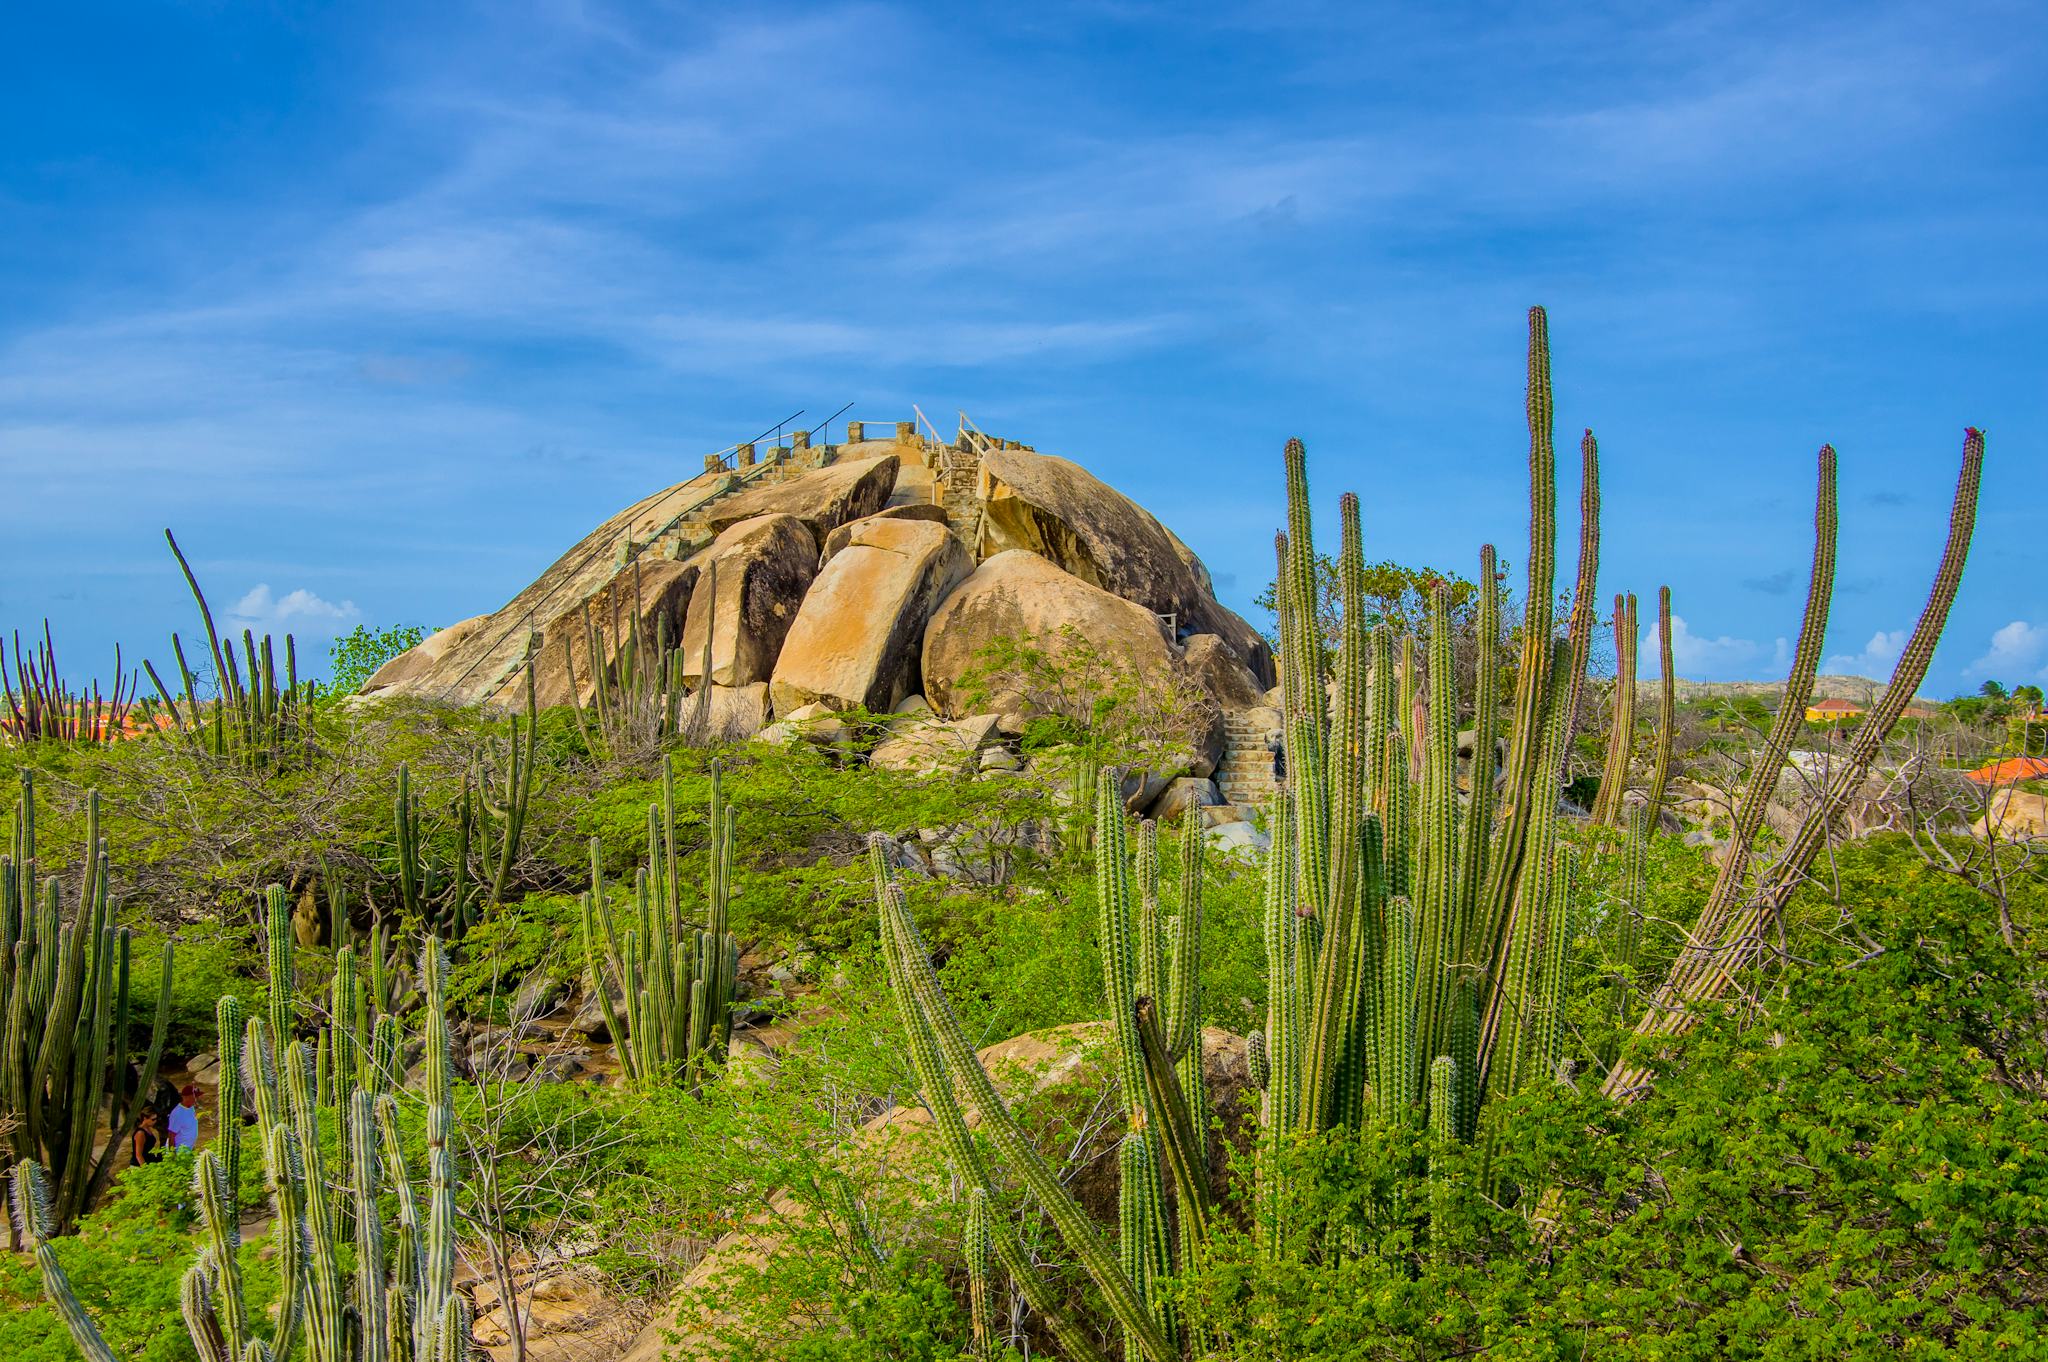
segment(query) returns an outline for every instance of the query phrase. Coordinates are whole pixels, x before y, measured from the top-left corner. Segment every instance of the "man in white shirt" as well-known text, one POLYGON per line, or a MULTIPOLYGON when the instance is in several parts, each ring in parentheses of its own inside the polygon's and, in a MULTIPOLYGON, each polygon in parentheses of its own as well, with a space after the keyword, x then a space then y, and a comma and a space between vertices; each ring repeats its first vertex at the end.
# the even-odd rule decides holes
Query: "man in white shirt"
POLYGON ((198 1114, 196 1108, 199 1090, 195 1084, 187 1084, 181 1091, 179 1104, 170 1111, 168 1121, 169 1144, 173 1149, 188 1152, 196 1151, 198 1143, 198 1114))

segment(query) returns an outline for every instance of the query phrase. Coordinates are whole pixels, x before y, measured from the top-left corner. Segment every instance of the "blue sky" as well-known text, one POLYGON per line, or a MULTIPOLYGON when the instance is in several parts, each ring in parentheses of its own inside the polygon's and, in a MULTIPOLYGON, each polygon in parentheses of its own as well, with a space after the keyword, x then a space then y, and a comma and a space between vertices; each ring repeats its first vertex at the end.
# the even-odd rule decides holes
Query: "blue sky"
POLYGON ((1360 491, 1373 555, 1469 570, 1485 539, 1519 565, 1524 537, 1521 316, 1532 301, 1551 308, 1567 511, 1579 428, 1594 426, 1605 454, 1605 593, 1674 587, 1686 677, 1772 676, 1800 612, 1815 448, 1840 448, 1844 529, 1829 669, 1884 673, 1918 610, 1939 545, 1965 424, 1988 430, 1984 507, 1970 569, 1928 690, 2048 676, 2048 17, 2038 4, 1319 5, 162 5, 18 6, 0 44, 0 449, 0 625, 54 624, 71 672, 168 652, 168 631, 194 628, 160 528, 175 527, 222 614, 297 632, 307 653, 355 622, 444 624, 497 606, 602 517, 799 407, 892 422, 920 406, 1079 460, 1151 508, 1207 559, 1227 600, 1243 609, 1269 575, 1283 439, 1305 438, 1320 501, 1360 491))

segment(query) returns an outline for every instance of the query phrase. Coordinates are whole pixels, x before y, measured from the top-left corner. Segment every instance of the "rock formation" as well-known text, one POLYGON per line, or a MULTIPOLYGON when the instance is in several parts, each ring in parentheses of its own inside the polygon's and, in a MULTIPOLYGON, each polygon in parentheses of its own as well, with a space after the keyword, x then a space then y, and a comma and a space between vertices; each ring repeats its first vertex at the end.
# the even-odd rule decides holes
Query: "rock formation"
POLYGON ((892 439, 870 439, 856 422, 846 446, 812 446, 806 434, 759 457, 751 445, 708 459, 705 471, 613 515, 502 608, 443 630, 377 671, 362 694, 503 707, 524 703, 524 668, 530 655, 539 704, 586 703, 629 646, 676 649, 674 667, 693 691, 706 687, 710 738, 825 742, 822 716, 843 711, 932 713, 883 737, 876 764, 912 771, 981 761, 983 771, 1008 774, 1025 763, 997 749, 1046 698, 987 694, 970 679, 998 639, 1057 651, 1062 639, 1080 639, 1101 665, 1146 682, 1175 677, 1215 712, 1180 769, 1146 775, 1136 797, 1158 797, 1178 775, 1171 802, 1196 806, 1260 784, 1234 776, 1272 765, 1258 734, 1225 716, 1261 705, 1275 675, 1264 638, 1216 600, 1209 575, 1192 552, 1150 513, 1075 463, 965 430, 954 444, 937 444, 903 422, 892 439))

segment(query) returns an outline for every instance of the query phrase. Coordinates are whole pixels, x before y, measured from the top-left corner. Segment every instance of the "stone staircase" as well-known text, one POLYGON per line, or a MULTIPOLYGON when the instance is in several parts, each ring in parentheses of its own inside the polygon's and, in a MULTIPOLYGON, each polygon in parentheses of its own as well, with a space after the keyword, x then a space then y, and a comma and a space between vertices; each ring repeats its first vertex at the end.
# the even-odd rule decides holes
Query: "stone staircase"
POLYGON ((947 520, 955 535, 973 552, 978 544, 981 509, 978 491, 980 458, 973 450, 956 445, 948 447, 946 470, 940 482, 941 502, 947 514, 947 520))
POLYGON ((1225 715, 1226 738, 1224 755, 1213 777, 1225 802, 1245 810, 1262 808, 1280 788, 1278 778, 1281 732, 1273 710, 1260 708, 1228 711, 1225 715))

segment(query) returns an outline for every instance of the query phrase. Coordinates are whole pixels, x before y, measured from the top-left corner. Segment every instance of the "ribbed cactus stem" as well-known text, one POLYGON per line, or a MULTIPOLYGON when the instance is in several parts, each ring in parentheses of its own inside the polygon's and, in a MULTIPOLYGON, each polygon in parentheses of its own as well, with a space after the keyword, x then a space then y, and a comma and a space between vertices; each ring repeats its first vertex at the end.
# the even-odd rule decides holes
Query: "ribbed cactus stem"
MULTIPOLYGON (((1571 644, 1567 698, 1567 725, 1565 751, 1568 757, 1577 728, 1592 643, 1597 624, 1597 594, 1600 518, 1598 448, 1593 432, 1587 428, 1581 438, 1581 528, 1578 565, 1567 632, 1571 644)), ((1568 772, 1560 770, 1560 778, 1568 778, 1568 772)))
POLYGON ((948 1004, 922 942, 898 894, 884 894, 881 904, 886 932, 894 935, 888 953, 903 988, 932 1030, 948 1072, 980 1114, 982 1127, 1010 1168, 1043 1207, 1066 1244, 1099 1289, 1116 1320, 1135 1335, 1139 1353, 1150 1362, 1175 1362, 1174 1349, 1093 1225, 1039 1153, 998 1092, 948 1004))
POLYGON ((992 1275, 993 1239, 990 1222, 989 1196, 985 1189, 973 1186, 968 1193, 968 1214, 963 1240, 963 1254, 969 1282, 970 1319, 974 1354, 977 1362, 993 1362, 999 1355, 992 1275))
POLYGON ((1381 1115, 1388 1120, 1406 1119, 1418 1102, 1420 1079, 1416 1018, 1416 925, 1414 909, 1406 898, 1393 898, 1387 903, 1386 932, 1380 989, 1380 1056, 1376 1094, 1381 1115))
POLYGON ((1551 673, 1569 662, 1553 658, 1552 639, 1555 578, 1555 455, 1552 437, 1553 407, 1546 313, 1536 306, 1529 313, 1527 416, 1530 436, 1529 469, 1530 526, 1520 669, 1518 675, 1503 797, 1507 815, 1491 856, 1479 938, 1471 955, 1476 959, 1498 959, 1509 928, 1537 786, 1537 763, 1544 740, 1546 710, 1551 700, 1551 673))
POLYGON ((35 1257, 42 1280, 45 1298, 58 1312, 74 1345, 86 1362, 117 1362, 118 1357, 77 1297, 57 1257, 47 1241, 57 1233, 57 1222, 44 1169, 33 1160, 24 1159, 15 1165, 11 1182, 11 1209, 16 1230, 35 1257))
POLYGON ((242 1146, 241 1095, 247 1014, 239 1000, 232 995, 225 995, 218 1000, 216 1008, 218 1067, 220 1077, 218 1130, 213 1146, 221 1162, 226 1183, 227 1202, 231 1213, 238 1212, 242 1146))
POLYGON ((1451 1218, 1448 1162, 1457 1139, 1455 1113, 1458 1065, 1450 1055, 1442 1055, 1432 1061, 1429 1073, 1429 1121, 1430 1143, 1429 1170, 1430 1248, 1440 1267, 1446 1258, 1451 1218))
POLYGON ((1651 832, 1655 831, 1662 813, 1671 770, 1677 721, 1676 706, 1676 680, 1673 653, 1671 595, 1669 586, 1661 586, 1658 598, 1658 640, 1660 663, 1660 693, 1658 726, 1652 775, 1647 797, 1651 832))
POLYGON ((296 1032, 296 984, 291 909, 285 889, 280 885, 267 886, 266 949, 269 1030, 274 1065, 281 1071, 285 1068, 284 1055, 296 1032))
POLYGON ((1620 820, 1631 760, 1635 723, 1637 629, 1636 600, 1632 594, 1617 594, 1614 606, 1614 631, 1617 665, 1610 729, 1602 778, 1592 818, 1597 827, 1614 827, 1620 820))

